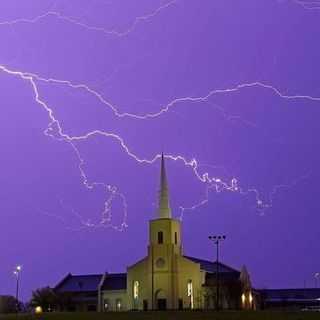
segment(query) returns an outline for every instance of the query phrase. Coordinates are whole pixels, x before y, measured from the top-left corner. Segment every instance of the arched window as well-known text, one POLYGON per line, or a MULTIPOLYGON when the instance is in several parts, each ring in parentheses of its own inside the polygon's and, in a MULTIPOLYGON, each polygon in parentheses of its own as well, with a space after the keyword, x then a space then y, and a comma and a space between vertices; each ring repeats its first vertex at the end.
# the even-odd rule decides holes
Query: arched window
POLYGON ((136 301, 139 297, 139 281, 134 281, 133 290, 133 296, 136 301))
POLYGON ((175 232, 175 244, 177 244, 178 240, 177 232, 175 232))
POLYGON ((163 244, 163 233, 164 232, 160 231, 158 233, 158 244, 163 244))
POLYGON ((241 296, 241 299, 243 307, 245 307, 246 299, 245 293, 244 292, 241 296))
POLYGON ((121 311, 122 307, 122 303, 121 299, 117 299, 116 302, 116 309, 117 311, 121 311))
POLYGON ((194 307, 194 302, 193 289, 193 285, 192 280, 189 280, 187 284, 187 296, 189 297, 189 301, 190 309, 193 309, 194 307))
POLYGON ((104 299, 104 311, 109 311, 110 307, 109 299, 104 299))

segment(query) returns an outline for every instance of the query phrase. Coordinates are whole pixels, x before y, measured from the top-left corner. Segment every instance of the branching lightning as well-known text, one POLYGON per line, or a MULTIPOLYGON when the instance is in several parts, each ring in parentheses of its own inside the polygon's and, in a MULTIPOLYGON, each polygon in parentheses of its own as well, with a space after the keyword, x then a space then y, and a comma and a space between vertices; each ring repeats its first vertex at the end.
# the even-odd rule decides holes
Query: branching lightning
POLYGON ((110 36, 121 37, 126 36, 135 30, 138 24, 142 22, 146 22, 151 19, 157 15, 162 11, 175 4, 179 0, 172 0, 157 8, 151 12, 147 14, 136 17, 129 27, 123 31, 119 31, 115 29, 108 30, 102 27, 95 26, 89 25, 78 20, 77 18, 66 16, 59 12, 55 11, 49 11, 40 15, 30 19, 26 18, 20 18, 13 20, 0 22, 0 26, 3 25, 12 25, 24 23, 36 23, 49 17, 54 17, 58 19, 75 25, 90 31, 98 32, 110 36))
MULTIPOLYGON (((84 169, 85 161, 75 143, 89 139, 95 136, 102 136, 109 139, 115 140, 126 154, 137 162, 143 164, 152 164, 160 158, 160 153, 149 159, 142 158, 132 152, 122 137, 114 133, 101 130, 94 130, 81 135, 68 135, 63 129, 59 121, 55 116, 53 110, 45 101, 40 98, 40 94, 37 85, 37 81, 41 81, 57 83, 67 85, 74 89, 83 89, 92 94, 101 102, 112 110, 117 117, 130 117, 136 119, 143 120, 162 116, 178 103, 186 102, 190 101, 195 102, 200 102, 207 101, 212 95, 238 91, 244 88, 260 87, 271 90, 277 95, 283 99, 305 99, 315 101, 320 101, 320 97, 315 97, 304 95, 285 95, 276 88, 270 85, 259 82, 240 84, 234 87, 226 89, 216 89, 211 91, 206 95, 202 97, 185 97, 175 99, 155 113, 151 114, 138 115, 127 113, 120 113, 117 108, 95 91, 87 86, 82 84, 73 84, 69 81, 52 79, 46 79, 32 73, 27 73, 20 71, 12 70, 0 64, 0 70, 8 74, 19 78, 29 83, 33 91, 35 101, 47 112, 49 119, 48 128, 43 132, 52 138, 68 143, 74 151, 79 161, 78 166, 82 179, 84 185, 89 189, 96 187, 103 187, 108 195, 106 199, 99 223, 95 224, 89 220, 84 219, 73 210, 73 214, 78 217, 82 227, 94 228, 101 227, 111 227, 118 230, 123 230, 127 225, 127 204, 124 195, 119 192, 116 186, 111 186, 102 182, 90 182, 84 169), (120 197, 123 205, 123 221, 119 227, 112 224, 112 216, 111 211, 112 203, 115 197, 120 197)), ((293 184, 275 186, 272 191, 268 202, 263 201, 258 190, 254 188, 244 189, 239 186, 238 179, 232 178, 230 182, 226 182, 218 177, 213 177, 207 172, 201 172, 199 162, 195 159, 187 159, 181 155, 166 154, 165 157, 171 160, 180 162, 191 169, 199 181, 206 185, 206 197, 198 203, 190 207, 185 207, 181 206, 181 219, 185 210, 193 210, 207 203, 210 189, 219 192, 225 191, 236 192, 242 195, 254 194, 258 210, 263 214, 265 210, 272 206, 273 197, 280 188, 289 188, 297 183, 296 180, 293 184)), ((62 219, 58 215, 57 218, 62 219)))
MULTIPOLYGON (((45 101, 41 97, 38 86, 40 82, 59 84, 75 90, 83 90, 93 97, 105 107, 112 111, 117 118, 129 118, 142 121, 162 117, 172 109, 187 102, 196 103, 208 102, 213 96, 238 92, 244 89, 262 88, 270 91, 281 99, 292 100, 306 100, 320 102, 320 97, 296 94, 292 95, 285 94, 277 88, 269 84, 260 81, 237 84, 229 88, 220 88, 214 89, 201 96, 189 96, 175 98, 164 105, 154 113, 137 114, 128 112, 121 112, 119 107, 115 105, 100 93, 86 84, 52 78, 46 78, 36 74, 12 69, 0 64, 0 71, 26 82, 30 85, 34 95, 34 100, 48 114, 49 122, 44 134, 52 138, 69 144, 78 159, 78 167, 82 181, 86 188, 91 189, 102 186, 106 194, 106 199, 98 222, 93 222, 82 217, 78 212, 71 208, 71 213, 79 222, 80 227, 76 228, 67 227, 73 230, 81 230, 85 228, 105 228, 109 227, 121 231, 127 227, 127 218, 128 210, 126 198, 116 187, 102 182, 91 182, 85 170, 85 161, 76 144, 100 135, 107 139, 111 139, 119 144, 125 154, 138 163, 150 165, 159 160, 160 153, 148 158, 143 158, 131 151, 124 138, 117 134, 97 129, 81 135, 71 135, 64 131, 60 121, 56 117, 53 108, 45 101), (118 226, 112 223, 112 203, 116 198, 120 199, 122 204, 122 221, 118 226)), ((206 204, 209 200, 209 192, 213 190, 218 193, 224 191, 236 192, 242 195, 254 195, 257 210, 262 214, 272 206, 274 197, 279 190, 295 186, 302 178, 297 179, 291 184, 274 186, 267 201, 263 201, 259 191, 254 187, 246 189, 242 188, 235 177, 228 181, 224 181, 219 177, 210 176, 209 172, 203 171, 197 159, 188 159, 182 155, 172 154, 165 154, 166 158, 180 163, 190 168, 198 180, 205 185, 206 190, 205 197, 197 203, 189 207, 180 206, 182 219, 184 212, 188 210, 194 210, 206 204)), ((124 32, 115 29, 109 30, 102 27, 92 26, 56 11, 50 11, 31 19, 21 18, 15 20, 0 22, 0 25, 12 25, 24 23, 36 23, 49 17, 54 17, 60 20, 76 25, 89 31, 99 32, 111 36, 121 37, 126 36, 133 32, 140 23, 148 21, 164 10, 176 4, 177 0, 173 0, 157 8, 150 13, 136 17, 129 27, 124 32)), ((320 9, 320 1, 295 0, 296 3, 307 9, 320 9)), ((229 120, 236 120, 239 116, 230 116, 219 106, 215 105, 224 115, 229 120)), ((47 212, 42 213, 54 217, 66 225, 64 217, 47 212)), ((255 126, 255 124, 245 121, 249 125, 255 126)))
MULTIPOLYGON (((320 97, 316 97, 309 95, 296 94, 292 95, 285 94, 275 87, 269 84, 260 81, 239 84, 229 88, 219 89, 214 89, 202 96, 191 96, 175 98, 168 103, 164 105, 157 111, 153 113, 137 114, 119 111, 119 107, 109 101, 100 93, 91 88, 89 85, 83 84, 76 84, 68 80, 64 80, 51 78, 45 78, 33 73, 25 72, 21 72, 25 77, 33 79, 33 82, 38 81, 49 83, 53 83, 67 86, 73 89, 83 90, 96 98, 101 103, 112 111, 114 115, 120 118, 129 118, 143 120, 154 118, 157 118, 166 113, 178 105, 188 102, 197 103, 204 102, 208 102, 209 99, 216 95, 222 94, 235 93, 247 88, 263 88, 271 91, 280 98, 290 100, 307 100, 316 102, 320 102, 320 97)), ((0 65, 0 70, 4 71, 9 69, 0 65)), ((231 120, 237 117, 235 116, 225 115, 231 120)), ((219 111, 225 112, 221 106, 219 111)))

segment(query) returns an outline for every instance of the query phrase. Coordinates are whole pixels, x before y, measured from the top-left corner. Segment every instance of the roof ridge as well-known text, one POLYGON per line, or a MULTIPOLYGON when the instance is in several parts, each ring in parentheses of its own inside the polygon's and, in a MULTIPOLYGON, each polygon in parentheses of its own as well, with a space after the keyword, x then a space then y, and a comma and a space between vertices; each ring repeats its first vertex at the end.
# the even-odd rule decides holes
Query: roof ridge
MULTIPOLYGON (((192 259, 212 264, 212 265, 217 264, 217 261, 212 261, 199 258, 195 257, 189 256, 184 255, 185 258, 189 259, 193 260, 192 259)), ((220 261, 218 261, 218 263, 226 268, 230 269, 235 272, 240 272, 240 271, 228 265, 223 263, 220 261)))
POLYGON ((70 272, 70 276, 73 277, 87 277, 98 276, 102 276, 103 274, 104 273, 98 274, 71 274, 70 272))

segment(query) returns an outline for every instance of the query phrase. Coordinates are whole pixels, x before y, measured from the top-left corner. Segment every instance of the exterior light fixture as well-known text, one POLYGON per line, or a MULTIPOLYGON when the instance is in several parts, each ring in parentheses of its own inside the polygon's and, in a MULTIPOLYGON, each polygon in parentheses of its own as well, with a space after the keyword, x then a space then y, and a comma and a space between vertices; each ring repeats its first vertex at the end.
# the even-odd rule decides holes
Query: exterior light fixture
POLYGON ((35 314, 41 314, 43 311, 41 306, 37 306, 35 309, 35 314))

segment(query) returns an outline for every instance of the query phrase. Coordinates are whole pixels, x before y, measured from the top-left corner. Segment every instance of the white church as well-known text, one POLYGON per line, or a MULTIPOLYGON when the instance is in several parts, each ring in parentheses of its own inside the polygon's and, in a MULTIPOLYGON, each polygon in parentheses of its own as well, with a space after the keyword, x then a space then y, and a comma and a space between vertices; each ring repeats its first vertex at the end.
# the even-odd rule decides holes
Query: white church
POLYGON ((71 311, 98 311, 102 312, 113 311, 145 310, 215 309, 219 300, 219 308, 228 309, 256 309, 256 295, 251 286, 249 274, 244 267, 241 272, 222 263, 212 262, 192 257, 184 256, 181 238, 181 221, 172 218, 169 200, 169 195, 164 156, 162 154, 161 163, 159 205, 156 219, 149 221, 149 240, 146 256, 132 265, 128 266, 126 273, 110 273, 91 275, 76 275, 68 274, 54 289, 55 293, 61 296, 60 310, 71 311), (219 298, 217 301, 217 268, 219 273, 219 298))

